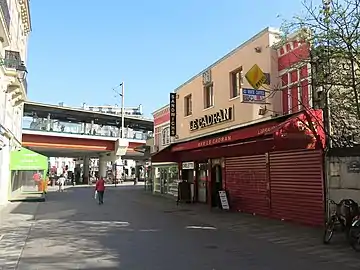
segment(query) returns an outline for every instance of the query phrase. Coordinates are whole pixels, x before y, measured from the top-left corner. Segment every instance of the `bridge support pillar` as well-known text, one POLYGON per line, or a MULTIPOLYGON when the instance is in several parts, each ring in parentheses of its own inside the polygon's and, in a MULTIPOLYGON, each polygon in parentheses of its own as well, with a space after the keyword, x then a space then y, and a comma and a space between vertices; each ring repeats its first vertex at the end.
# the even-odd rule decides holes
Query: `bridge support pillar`
POLYGON ((122 174, 124 170, 123 169, 123 161, 121 157, 122 156, 116 156, 116 160, 114 161, 115 167, 115 175, 116 181, 124 180, 123 179, 122 174))
POLYGON ((87 183, 88 183, 89 179, 90 164, 90 160, 89 157, 85 156, 83 159, 83 172, 84 182, 87 183))
POLYGON ((100 156, 99 159, 99 177, 106 177, 107 169, 107 159, 104 157, 100 156))

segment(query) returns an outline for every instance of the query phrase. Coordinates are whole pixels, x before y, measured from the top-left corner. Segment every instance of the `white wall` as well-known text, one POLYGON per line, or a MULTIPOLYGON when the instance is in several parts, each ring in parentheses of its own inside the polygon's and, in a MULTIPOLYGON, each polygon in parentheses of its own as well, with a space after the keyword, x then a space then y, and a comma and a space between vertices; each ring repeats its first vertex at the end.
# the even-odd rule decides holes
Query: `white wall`
MULTIPOLYGON (((13 98, 13 94, 6 93, 9 84, 17 82, 16 74, 13 70, 13 76, 8 74, 9 70, 2 66, 0 68, 0 145, 1 143, 0 158, 1 162, 0 169, 0 205, 6 204, 8 200, 10 180, 10 157, 11 151, 13 151, 21 146, 22 136, 22 125, 23 105, 15 104, 13 98)), ((11 0, 7 0, 11 19, 9 33, 10 31, 10 44, 5 47, 3 43, 0 42, 0 57, 5 58, 5 50, 18 51, 24 64, 26 65, 27 59, 28 35, 25 31, 25 25, 22 23, 20 2, 26 5, 27 1, 11 0)), ((26 95, 24 89, 21 92, 21 100, 26 100, 26 95)), ((7 27, 4 25, 0 27, 7 27)))

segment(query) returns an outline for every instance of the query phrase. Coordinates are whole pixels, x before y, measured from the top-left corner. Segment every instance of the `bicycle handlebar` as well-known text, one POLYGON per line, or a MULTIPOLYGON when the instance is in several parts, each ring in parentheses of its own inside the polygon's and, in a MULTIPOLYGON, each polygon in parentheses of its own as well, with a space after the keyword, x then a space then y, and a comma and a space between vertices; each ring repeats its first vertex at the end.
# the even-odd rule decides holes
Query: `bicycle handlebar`
POLYGON ((334 200, 330 199, 328 199, 329 203, 332 204, 336 205, 337 206, 342 206, 342 205, 349 208, 351 207, 351 205, 344 203, 346 204, 341 204, 341 201, 340 203, 336 203, 334 200))

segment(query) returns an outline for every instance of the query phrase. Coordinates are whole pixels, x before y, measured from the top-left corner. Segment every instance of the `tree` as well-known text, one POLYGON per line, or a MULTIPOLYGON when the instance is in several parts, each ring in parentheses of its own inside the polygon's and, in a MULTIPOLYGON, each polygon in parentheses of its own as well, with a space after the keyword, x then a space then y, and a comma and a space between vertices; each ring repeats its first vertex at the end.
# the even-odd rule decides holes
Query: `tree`
POLYGON ((306 11, 299 16, 295 16, 289 21, 285 21, 282 26, 283 38, 284 43, 291 33, 299 33, 299 39, 310 45, 310 57, 301 60, 305 65, 305 62, 311 64, 312 75, 313 97, 313 101, 316 106, 323 108, 326 119, 325 129, 329 141, 331 142, 330 146, 337 147, 352 147, 360 144, 360 45, 360 0, 324 0, 317 5, 312 1, 306 1, 302 3, 306 11))

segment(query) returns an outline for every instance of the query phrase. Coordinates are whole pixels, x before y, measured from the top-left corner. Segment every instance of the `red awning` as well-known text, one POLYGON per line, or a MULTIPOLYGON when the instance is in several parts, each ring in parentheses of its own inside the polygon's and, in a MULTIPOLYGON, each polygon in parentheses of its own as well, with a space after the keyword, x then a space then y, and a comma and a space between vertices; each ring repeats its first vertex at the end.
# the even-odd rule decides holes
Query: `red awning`
MULTIPOLYGON (((235 148, 244 147, 243 142, 250 140, 257 141, 257 139, 264 139, 263 148, 269 149, 273 146, 270 145, 271 140, 267 140, 272 136, 276 140, 280 139, 284 142, 279 141, 280 144, 292 139, 295 147, 303 147, 303 143, 294 143, 306 139, 314 133, 308 130, 300 130, 308 128, 306 124, 310 116, 317 133, 320 137, 323 143, 325 143, 325 137, 323 129, 323 125, 322 110, 308 110, 307 115, 303 112, 276 118, 266 121, 226 132, 220 132, 212 136, 207 136, 191 141, 173 144, 152 155, 151 158, 152 162, 177 162, 184 159, 195 160, 195 157, 204 155, 199 153, 206 150, 208 156, 216 156, 214 152, 221 151, 223 156, 226 156, 228 152, 233 152, 228 149, 235 148), (220 146, 230 146, 224 148, 220 146), (183 152, 186 152, 185 157, 183 152)), ((255 145, 251 142, 245 146, 255 145)))
MULTIPOLYGON (((282 128, 290 123, 293 123, 296 119, 300 119, 307 122, 307 118, 304 112, 297 112, 299 113, 284 116, 273 119, 248 126, 239 128, 228 132, 220 132, 213 136, 205 136, 201 138, 194 140, 177 144, 172 147, 171 151, 175 152, 193 149, 197 149, 209 146, 215 146, 223 144, 228 144, 240 141, 242 141, 259 137, 265 137, 274 134, 282 128)), ((322 110, 310 110, 307 112, 313 120, 313 123, 317 122, 316 126, 322 125, 323 118, 322 117, 322 110)), ((321 134, 321 129, 317 131, 321 134)))
POLYGON ((209 146, 214 146, 216 145, 233 143, 239 141, 250 139, 266 135, 273 130, 275 130, 279 125, 287 120, 290 116, 286 116, 282 117, 276 118, 270 120, 244 127, 239 128, 225 133, 220 132, 212 137, 208 136, 187 142, 177 144, 173 146, 172 151, 183 151, 185 150, 201 148, 209 146))
POLYGON ((177 154, 171 151, 172 145, 170 145, 166 147, 158 152, 152 154, 151 157, 151 162, 177 162, 176 155, 177 157, 177 154))
POLYGON ((309 145, 305 148, 321 148, 325 147, 325 135, 323 123, 323 115, 322 110, 309 110, 306 112, 297 113, 273 129, 266 134, 275 134, 276 139, 285 140, 308 140, 309 142, 313 141, 313 145, 309 145), (318 139, 322 146, 316 144, 318 139), (309 122, 313 123, 310 126, 309 122))

